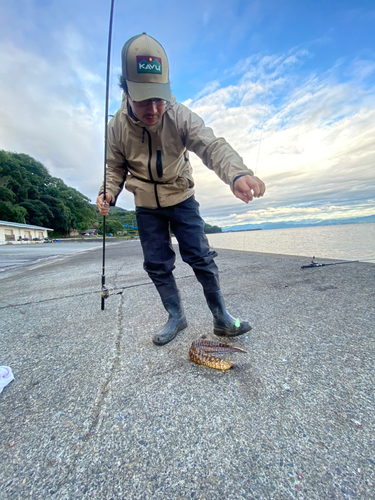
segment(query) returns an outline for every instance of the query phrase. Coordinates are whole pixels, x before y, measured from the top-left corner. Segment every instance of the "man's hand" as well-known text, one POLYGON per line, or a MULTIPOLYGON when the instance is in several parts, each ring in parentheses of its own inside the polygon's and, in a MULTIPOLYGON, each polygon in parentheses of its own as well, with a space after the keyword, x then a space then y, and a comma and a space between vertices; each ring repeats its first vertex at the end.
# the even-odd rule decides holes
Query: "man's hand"
POLYGON ((254 176, 248 175, 244 175, 236 180, 234 184, 234 195, 238 198, 245 202, 246 204, 254 198, 258 198, 264 195, 265 191, 265 183, 258 178, 254 176))
POLYGON ((96 200, 96 204, 99 210, 99 213, 104 216, 107 216, 109 212, 109 204, 110 204, 112 200, 112 196, 108 193, 106 193, 105 200, 104 199, 104 194, 99 195, 96 200))

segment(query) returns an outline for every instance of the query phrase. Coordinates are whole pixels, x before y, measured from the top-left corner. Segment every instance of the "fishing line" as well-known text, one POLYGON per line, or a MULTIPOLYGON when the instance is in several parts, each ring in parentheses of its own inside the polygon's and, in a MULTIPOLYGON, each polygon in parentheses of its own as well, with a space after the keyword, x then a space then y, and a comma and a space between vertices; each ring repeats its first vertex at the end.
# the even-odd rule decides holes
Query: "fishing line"
MULTIPOLYGON (((37 301, 32 301, 24 303, 16 304, 9 304, 5 306, 0 306, 0 310, 5 309, 39 304, 47 302, 60 300, 70 298, 90 295, 94 294, 103 293, 103 291, 94 290, 94 291, 85 292, 66 295, 58 297, 54 297, 46 299, 42 299, 37 301)), ((127 289, 153 285, 152 281, 148 282, 145 282, 132 285, 128 285, 123 287, 116 287, 111 290, 108 290, 108 296, 115 295, 122 295, 123 291, 119 292, 115 292, 115 290, 125 290, 127 289)), ((177 282, 177 280, 189 278, 195 278, 195 275, 187 275, 175 278, 177 282)))
MULTIPOLYGON (((255 168, 254 173, 254 175, 256 175, 260 154, 261 145, 262 141, 264 126, 266 114, 266 104, 264 104, 263 109, 261 125, 261 130, 259 142, 257 155, 255 168)), ((265 87, 265 91, 267 97, 268 91, 268 83, 266 80, 265 87)))
POLYGON ((260 138, 259 142, 257 155, 255 168, 254 173, 255 176, 257 172, 259 158, 260 154, 260 151, 262 139, 264 125, 265 115, 265 110, 264 110, 262 122, 262 126, 261 131, 260 138))
MULTIPOLYGON (((254 176, 256 176, 257 172, 261 146, 263 134, 265 120, 266 112, 266 105, 264 105, 263 110, 261 122, 261 131, 259 140, 258 149, 255 167, 254 172, 254 176)), ((246 238, 246 232, 248 231, 244 231, 243 245, 243 249, 245 252, 246 248, 245 246, 246 238)), ((266 81, 266 96, 268 93, 268 84, 266 81)))
MULTIPOLYGON (((114 0, 111 0, 111 4, 109 24, 108 44, 107 59, 106 86, 105 118, 104 121, 104 179, 103 186, 104 198, 104 202, 106 202, 106 168, 107 148, 108 126, 109 104, 109 96, 110 74, 111 45, 112 41, 113 12, 114 10, 114 0)), ((104 310, 105 306, 105 300, 108 296, 108 290, 105 286, 105 246, 106 224, 106 216, 103 215, 103 247, 102 270, 102 277, 101 281, 102 287, 101 306, 101 310, 104 310)))
MULTIPOLYGON (((94 291, 71 294, 58 297, 53 297, 51 298, 17 304, 9 304, 5 306, 0 306, 0 310, 6 309, 26 306, 31 305, 41 304, 47 302, 60 300, 69 298, 92 295, 93 294, 103 293, 102 291, 94 290, 94 291)), ((361 259, 353 261, 344 261, 329 263, 325 263, 314 265, 301 266, 301 268, 305 268, 324 267, 329 265, 333 265, 355 263, 366 262, 375 263, 373 257, 368 259, 361 259)), ((123 287, 115 287, 112 291, 108 290, 108 296, 113 295, 122 295, 123 291, 115 293, 115 290, 124 290, 144 286, 148 286, 153 285, 153 281, 149 282, 145 282, 132 285, 128 285, 123 287)), ((185 276, 175 277, 176 281, 178 280, 190 278, 195 278, 195 275, 187 275, 185 276)))

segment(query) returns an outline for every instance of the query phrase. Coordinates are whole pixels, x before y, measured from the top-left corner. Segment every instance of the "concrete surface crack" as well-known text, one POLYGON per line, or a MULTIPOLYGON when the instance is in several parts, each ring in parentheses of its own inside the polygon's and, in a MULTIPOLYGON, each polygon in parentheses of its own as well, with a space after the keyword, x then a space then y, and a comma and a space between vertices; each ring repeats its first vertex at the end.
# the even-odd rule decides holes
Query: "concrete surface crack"
POLYGON ((98 401, 94 404, 93 420, 91 425, 84 439, 85 442, 88 442, 93 432, 97 426, 99 422, 102 407, 108 394, 110 389, 110 385, 114 374, 116 372, 120 362, 121 349, 120 344, 120 338, 122 329, 123 317, 123 311, 124 299, 122 296, 118 309, 118 325, 117 332, 115 340, 115 355, 112 361, 112 365, 109 371, 109 375, 100 388, 98 401))
MULTIPOLYGON (((98 290, 93 291, 85 292, 59 296, 46 299, 41 299, 36 301, 32 301, 16 304, 8 304, 4 306, 0 306, 0 310, 5 309, 27 306, 28 305, 35 305, 47 302, 65 299, 75 297, 85 296, 95 294, 99 294, 102 292, 98 290)), ((149 281, 121 287, 114 286, 110 290, 110 295, 122 295, 123 292, 113 293, 116 290, 125 290, 127 289, 153 285, 152 281, 149 281)), ((183 276, 177 277, 174 279, 179 280, 189 278, 194 278, 194 275, 183 276)))
POLYGON ((124 299, 122 296, 118 309, 118 326, 115 341, 115 350, 108 376, 104 382, 101 385, 96 403, 94 405, 91 425, 86 433, 82 438, 82 443, 77 450, 74 458, 66 473, 65 477, 57 484, 56 488, 53 492, 54 495, 59 491, 68 480, 69 476, 73 473, 75 469, 80 456, 83 450, 93 435, 99 423, 103 404, 104 404, 109 392, 114 373, 116 372, 120 363, 121 351, 121 336, 123 321, 123 311, 124 299))

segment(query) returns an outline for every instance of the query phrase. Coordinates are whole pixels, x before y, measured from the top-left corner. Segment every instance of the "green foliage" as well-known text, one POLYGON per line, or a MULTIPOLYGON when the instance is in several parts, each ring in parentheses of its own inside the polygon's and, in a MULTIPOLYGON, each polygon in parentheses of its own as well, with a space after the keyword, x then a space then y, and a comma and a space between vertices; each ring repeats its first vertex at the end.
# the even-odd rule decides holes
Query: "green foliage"
MULTIPOLYGON (((106 234, 113 234, 115 237, 117 234, 117 232, 121 232, 124 231, 124 228, 120 221, 112 219, 108 219, 107 221, 106 219, 106 234)), ((103 234, 103 224, 101 224, 98 231, 99 234, 103 234)))
POLYGON ((8 221, 11 222, 24 223, 24 220, 27 213, 26 209, 18 205, 14 205, 9 202, 0 200, 0 220, 8 221))
POLYGON ((47 227, 50 221, 53 217, 53 215, 46 204, 38 200, 30 200, 20 203, 20 206, 26 208, 27 214, 25 217, 27 225, 29 224, 47 227))
POLYGON ((66 185, 61 179, 50 176, 48 170, 39 162, 25 154, 7 152, 0 149, 0 219, 10 221, 32 224, 52 228, 54 236, 68 235, 70 229, 74 228, 80 231, 84 231, 96 222, 96 212, 88 198, 73 188, 66 185))
MULTIPOLYGON (((117 231, 125 232, 124 233, 125 238, 135 238, 139 236, 137 227, 136 216, 135 211, 130 211, 123 209, 119 207, 110 207, 110 211, 108 216, 106 218, 106 234, 110 234, 117 235, 117 231)), ((103 216, 99 214, 95 204, 97 214, 98 234, 103 235, 103 216)))
POLYGON ((222 232, 222 228, 218 226, 212 226, 206 223, 205 224, 204 231, 206 234, 213 233, 220 233, 222 232))
POLYGON ((13 192, 9 189, 3 186, 0 186, 0 200, 13 203, 14 202, 16 197, 15 196, 13 192))

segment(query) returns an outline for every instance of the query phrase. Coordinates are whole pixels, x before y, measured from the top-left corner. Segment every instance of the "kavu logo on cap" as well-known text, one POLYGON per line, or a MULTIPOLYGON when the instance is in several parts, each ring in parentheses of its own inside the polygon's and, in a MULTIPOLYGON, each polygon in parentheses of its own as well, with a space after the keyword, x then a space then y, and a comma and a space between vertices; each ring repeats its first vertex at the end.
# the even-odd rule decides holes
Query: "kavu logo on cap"
POLYGON ((137 64, 137 73, 141 73, 162 74, 162 63, 161 58, 157 57, 145 56, 136 56, 137 64))

